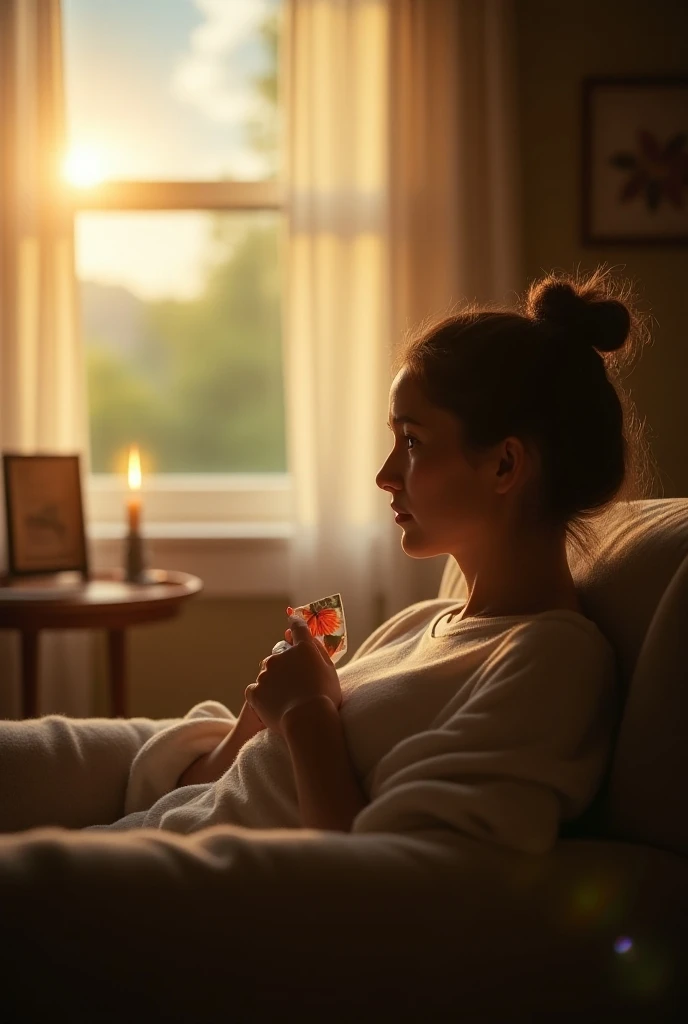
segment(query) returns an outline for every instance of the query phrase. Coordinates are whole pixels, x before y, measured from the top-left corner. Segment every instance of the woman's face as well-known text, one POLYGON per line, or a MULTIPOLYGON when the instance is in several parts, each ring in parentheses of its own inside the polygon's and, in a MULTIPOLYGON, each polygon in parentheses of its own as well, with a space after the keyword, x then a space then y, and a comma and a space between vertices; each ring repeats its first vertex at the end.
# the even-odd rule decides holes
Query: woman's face
POLYGON ((490 485, 490 458, 466 457, 461 444, 461 422, 453 413, 432 404, 406 369, 402 369, 391 384, 389 406, 389 423, 394 435, 393 449, 376 477, 377 486, 391 494, 391 504, 409 517, 399 519, 404 552, 413 557, 429 557, 444 553, 456 555, 466 546, 478 542, 496 511, 494 489, 490 485))

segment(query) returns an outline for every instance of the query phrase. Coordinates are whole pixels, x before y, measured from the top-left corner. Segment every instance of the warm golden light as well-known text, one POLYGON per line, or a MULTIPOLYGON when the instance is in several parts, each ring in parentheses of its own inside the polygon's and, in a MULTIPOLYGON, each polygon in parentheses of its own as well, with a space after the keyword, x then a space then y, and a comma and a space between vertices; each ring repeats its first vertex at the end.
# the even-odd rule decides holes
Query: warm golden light
POLYGON ((139 451, 138 446, 132 446, 129 451, 128 480, 130 489, 137 490, 141 488, 141 468, 139 451))
POLYGON ((105 177, 102 154, 93 147, 80 145, 72 148, 65 158, 63 165, 63 175, 70 184, 78 188, 88 188, 99 184, 105 177))

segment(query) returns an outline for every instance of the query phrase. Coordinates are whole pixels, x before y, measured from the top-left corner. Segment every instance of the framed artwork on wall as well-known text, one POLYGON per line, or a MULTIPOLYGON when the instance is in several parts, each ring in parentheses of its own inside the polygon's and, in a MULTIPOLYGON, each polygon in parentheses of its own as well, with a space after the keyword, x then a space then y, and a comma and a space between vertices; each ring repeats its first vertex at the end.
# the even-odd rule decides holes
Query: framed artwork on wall
POLYGON ((81 490, 79 455, 26 455, 3 453, 8 569, 9 576, 33 575, 76 570, 88 578, 88 563, 81 490))
POLYGON ((582 236, 584 244, 688 244, 688 77, 629 77, 623 78, 595 77, 583 79, 582 156, 582 236))

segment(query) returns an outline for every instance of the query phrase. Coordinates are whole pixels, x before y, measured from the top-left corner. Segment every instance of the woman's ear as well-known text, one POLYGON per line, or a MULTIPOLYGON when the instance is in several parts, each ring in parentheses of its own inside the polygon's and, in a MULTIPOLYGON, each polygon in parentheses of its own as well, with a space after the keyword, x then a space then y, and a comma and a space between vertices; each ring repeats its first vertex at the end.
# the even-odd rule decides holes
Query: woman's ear
POLYGON ((516 437, 508 437, 498 446, 497 455, 497 467, 495 475, 495 487, 496 493, 505 493, 524 480, 529 474, 529 462, 528 453, 522 441, 516 437))

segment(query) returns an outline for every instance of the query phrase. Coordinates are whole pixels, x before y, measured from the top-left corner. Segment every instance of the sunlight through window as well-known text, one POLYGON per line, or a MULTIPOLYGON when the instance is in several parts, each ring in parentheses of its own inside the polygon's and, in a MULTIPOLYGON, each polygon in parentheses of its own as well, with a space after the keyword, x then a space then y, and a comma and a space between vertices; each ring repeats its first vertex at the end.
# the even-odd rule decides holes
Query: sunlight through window
POLYGON ((74 190, 76 259, 88 387, 92 471, 97 474, 116 473, 121 453, 134 443, 142 446, 156 473, 280 473, 286 470, 281 339, 280 206, 278 183, 280 160, 279 51, 283 0, 233 0, 222 4, 198 0, 64 0, 65 64, 68 148, 61 173, 74 190))

